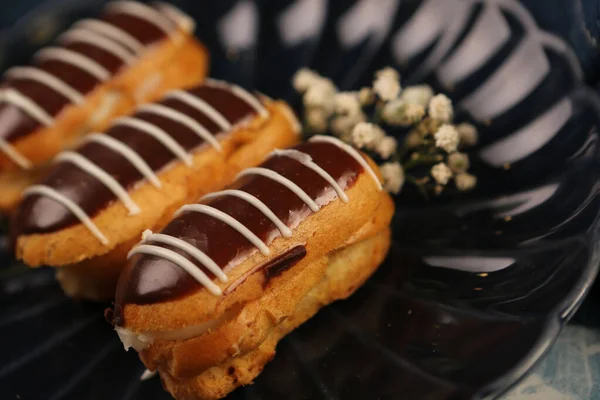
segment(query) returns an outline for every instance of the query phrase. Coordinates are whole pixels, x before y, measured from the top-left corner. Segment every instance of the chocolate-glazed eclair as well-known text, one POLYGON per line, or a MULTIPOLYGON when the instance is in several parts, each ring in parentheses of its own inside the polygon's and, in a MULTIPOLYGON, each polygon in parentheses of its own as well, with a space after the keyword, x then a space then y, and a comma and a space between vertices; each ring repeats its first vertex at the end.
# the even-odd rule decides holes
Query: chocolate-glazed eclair
POLYGON ((161 229, 172 217, 172 213, 184 204, 195 201, 203 194, 219 189, 233 180, 236 174, 244 168, 260 164, 272 149, 293 146, 299 139, 299 125, 293 113, 284 102, 273 101, 263 96, 257 97, 238 86, 208 79, 204 84, 193 89, 169 92, 160 102, 141 106, 133 116, 118 118, 105 134, 89 134, 77 151, 69 151, 59 154, 47 177, 38 184, 25 189, 24 199, 16 211, 13 229, 16 239, 17 256, 32 267, 47 265, 59 267, 57 276, 64 290, 71 296, 93 299, 114 299, 116 280, 126 260, 126 254, 138 240, 145 229, 161 229))
POLYGON ((385 256, 390 244, 390 222, 394 209, 392 199, 382 190, 377 165, 350 146, 333 137, 318 136, 290 150, 276 150, 260 167, 245 169, 226 190, 207 195, 196 204, 184 205, 161 233, 144 232, 142 241, 129 253, 130 261, 119 279, 114 310, 107 311, 125 347, 134 347, 149 370, 159 372, 166 389, 177 399, 216 399, 224 396, 238 386, 251 383, 273 356, 278 340, 330 302, 349 296, 373 273, 385 256))
POLYGON ((208 54, 193 36, 194 24, 190 18, 172 6, 160 3, 152 5, 130 1, 115 1, 108 4, 99 19, 88 19, 80 21, 58 38, 53 46, 42 49, 34 55, 30 66, 11 68, 4 74, 0 83, 0 210, 10 211, 19 200, 22 190, 41 176, 48 161, 59 152, 74 145, 83 134, 104 129, 113 118, 132 113, 136 105, 158 99, 168 90, 193 86, 201 82, 208 70, 208 54))

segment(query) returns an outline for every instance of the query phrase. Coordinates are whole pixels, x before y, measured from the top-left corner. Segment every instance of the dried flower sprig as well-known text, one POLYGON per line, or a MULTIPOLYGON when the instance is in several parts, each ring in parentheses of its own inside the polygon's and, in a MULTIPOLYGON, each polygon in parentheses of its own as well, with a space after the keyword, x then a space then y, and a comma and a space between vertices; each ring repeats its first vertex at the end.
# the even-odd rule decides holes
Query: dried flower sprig
POLYGON ((476 186, 477 178, 468 172, 470 165, 468 154, 459 151, 478 143, 478 131, 472 124, 464 123, 453 125, 454 111, 451 100, 445 94, 434 94, 432 88, 426 85, 420 85, 402 88, 399 73, 390 66, 376 72, 372 87, 364 87, 356 92, 339 92, 332 81, 308 69, 301 69, 294 76, 293 87, 303 95, 305 135, 321 134, 329 131, 333 134, 367 152, 381 163, 381 171, 385 181, 384 186, 390 193, 400 193, 406 181, 416 185, 425 196, 432 194, 439 195, 453 183, 455 188, 462 192, 471 190, 476 186), (388 127, 404 128, 405 132, 397 137, 389 136, 384 129, 388 127))

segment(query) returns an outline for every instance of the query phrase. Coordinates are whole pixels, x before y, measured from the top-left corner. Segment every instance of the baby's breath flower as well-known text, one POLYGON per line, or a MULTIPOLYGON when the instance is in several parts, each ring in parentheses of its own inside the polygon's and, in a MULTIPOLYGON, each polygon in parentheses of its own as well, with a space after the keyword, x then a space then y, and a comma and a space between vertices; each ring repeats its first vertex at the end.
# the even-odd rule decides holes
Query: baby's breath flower
POLYGON ((358 98, 362 106, 370 105, 374 102, 375 98, 375 95, 372 89, 368 87, 363 87, 359 92, 358 98))
POLYGON ((405 88, 400 95, 400 99, 404 101, 405 103, 419 105, 423 107, 426 107, 433 96, 433 92, 432 88, 428 85, 416 85, 405 88))
POLYGON ((384 179, 384 188, 388 191, 394 194, 399 193, 402 188, 404 184, 405 179, 404 172, 401 165, 397 161, 392 163, 386 163, 382 165, 380 169, 384 179))
POLYGON ((443 163, 439 163, 432 167, 430 172, 432 176, 437 183, 441 185, 446 185, 452 176, 452 171, 447 165, 443 163))
POLYGON ((322 108, 325 112, 330 113, 332 112, 334 105, 334 97, 336 93, 336 88, 330 80, 321 78, 309 87, 304 96, 304 104, 306 108, 322 108))
POLYGON ((375 72, 376 79, 377 78, 387 77, 394 80, 398 81, 400 80, 400 76, 399 72, 395 69, 389 66, 375 72))
POLYGON ((459 191, 468 191, 472 189, 476 186, 477 181, 476 177, 470 174, 466 173, 460 173, 462 174, 458 174, 455 178, 455 182, 456 186, 459 191))
POLYGON ((405 140, 405 144, 409 149, 415 148, 421 145, 423 138, 421 134, 415 131, 413 131, 406 136, 405 140))
POLYGON ((460 123, 456 128, 458 132, 460 141, 460 145, 468 147, 476 145, 478 141, 478 134, 477 129, 474 125, 467 123, 460 123))
POLYGON ((382 111, 382 117, 388 124, 398 126, 409 126, 419 122, 425 114, 425 110, 422 106, 415 104, 408 104, 399 99, 395 99, 385 104, 382 111))
POLYGON ((342 92, 335 95, 335 105, 337 114, 350 115, 354 115, 360 113, 362 110, 362 108, 356 93, 348 92, 342 92))
POLYGON ((327 114, 322 109, 318 108, 308 109, 306 115, 306 120, 308 127, 312 130, 317 133, 322 133, 326 132, 327 128, 327 114))
POLYGON ((364 122, 360 122, 353 128, 352 135, 352 141, 357 147, 362 148, 374 149, 378 144, 385 136, 385 132, 377 125, 370 123, 364 122))
POLYGON ((306 68, 302 68, 296 72, 293 78, 293 85, 296 90, 301 93, 306 92, 309 88, 311 86, 315 83, 322 78, 318 74, 311 70, 306 68))
POLYGON ((397 140, 390 136, 385 136, 377 145, 375 149, 380 156, 384 159, 388 159, 391 155, 395 153, 397 148, 397 140))
POLYGON ((466 172, 470 165, 468 154, 455 152, 448 156, 448 165, 454 173, 459 173, 466 172))
POLYGON ((400 82, 400 76, 398 72, 394 69, 390 67, 387 67, 383 69, 376 72, 376 77, 373 84, 373 90, 381 99, 385 101, 389 101, 397 98, 399 94, 401 89, 400 82))
POLYGON ((349 139, 353 129, 360 122, 366 121, 366 115, 360 111, 358 114, 354 114, 348 115, 338 116, 332 121, 331 126, 332 132, 336 135, 340 137, 349 139))
POLYGON ((453 109, 451 100, 447 96, 443 94, 439 94, 430 99, 428 110, 429 116, 435 120, 447 123, 452 121, 453 115, 453 109))
POLYGON ((446 124, 441 126, 435 134, 434 133, 436 147, 442 148, 448 153, 456 151, 458 146, 459 140, 458 133, 454 126, 446 124))

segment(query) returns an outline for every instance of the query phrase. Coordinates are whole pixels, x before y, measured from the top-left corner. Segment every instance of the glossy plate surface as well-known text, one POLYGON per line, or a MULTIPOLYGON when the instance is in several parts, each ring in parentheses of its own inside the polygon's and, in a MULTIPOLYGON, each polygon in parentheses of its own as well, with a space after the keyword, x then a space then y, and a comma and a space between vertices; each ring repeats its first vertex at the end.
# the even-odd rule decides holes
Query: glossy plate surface
MULTIPOLYGON (((585 84, 584 58, 562 37, 539 28, 540 10, 515 0, 339 1, 236 1, 203 2, 181 0, 174 2, 198 20, 198 35, 211 50, 213 76, 233 81, 300 105, 288 81, 301 65, 316 68, 346 90, 368 84, 375 70, 389 64, 401 70, 405 82, 425 82, 449 94, 457 107, 457 118, 479 125, 481 141, 471 155, 479 181, 478 190, 464 197, 446 196, 426 203, 409 190, 398 200, 393 249, 381 269, 352 297, 325 309, 279 344, 276 357, 252 386, 234 391, 230 399, 457 399, 497 397, 523 376, 542 357, 584 298, 598 270, 598 231, 600 162, 597 131, 600 100, 585 84)), ((0 278, 0 397, 8 399, 168 399, 158 380, 139 381, 144 368, 133 352, 126 353, 101 314, 106 305, 72 302, 63 295, 50 269, 29 270, 3 255, 0 278)), ((102 1, 45 1, 11 28, 0 33, 4 67, 19 62, 76 18, 92 14, 102 1), (34 27, 46 35, 31 35, 34 27)))

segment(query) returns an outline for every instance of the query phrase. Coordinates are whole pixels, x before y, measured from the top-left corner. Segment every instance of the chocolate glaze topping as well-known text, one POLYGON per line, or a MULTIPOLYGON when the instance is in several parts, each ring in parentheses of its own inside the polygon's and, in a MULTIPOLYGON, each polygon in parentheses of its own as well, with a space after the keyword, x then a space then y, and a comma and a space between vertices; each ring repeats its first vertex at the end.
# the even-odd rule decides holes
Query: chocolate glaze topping
MULTIPOLYGON (((41 183, 56 190, 77 204, 91 217, 106 207, 117 198, 104 184, 72 163, 62 162, 55 165, 41 183)), ((32 195, 25 198, 17 211, 18 215, 15 231, 19 234, 27 234, 54 232, 81 222, 68 209, 50 198, 38 195, 32 195)), ((131 127, 117 124, 108 130, 106 134, 120 141, 134 151, 156 172, 176 159, 175 155, 160 142, 151 136, 131 127)), ((113 177, 125 188, 130 188, 144 178, 140 173, 127 159, 117 152, 95 142, 83 143, 77 152, 113 177)), ((205 101, 216 109, 233 125, 241 122, 256 114, 255 110, 243 100, 232 93, 228 88, 201 86, 187 92, 205 101)), ((138 112, 133 118, 148 122, 162 129, 186 150, 191 151, 205 144, 203 139, 186 126, 171 119, 147 112, 138 112)), ((178 99, 167 98, 158 103, 187 115, 203 126, 214 135, 223 133, 209 116, 178 99)))
MULTIPOLYGON (((6 77, 0 88, 12 88, 30 99, 52 116, 56 117, 71 101, 45 84, 28 79, 18 79, 6 77)), ((47 72, 64 82, 83 95, 89 94, 101 81, 88 72, 64 60, 51 59, 49 60, 37 60, 32 63, 35 67, 47 72)), ((135 38, 141 43, 148 46, 164 38, 165 33, 149 21, 130 15, 120 13, 116 10, 107 12, 100 18, 105 22, 124 30, 135 38)), ((0 138, 12 142, 29 134, 41 126, 39 122, 24 111, 10 103, 0 103, 0 138)), ((124 61, 107 50, 89 44, 74 41, 66 44, 58 41, 56 46, 71 50, 94 61, 109 71, 112 76, 116 74, 125 66, 124 61)), ((133 55, 134 51, 122 43, 117 42, 133 55)))
MULTIPOLYGON (((146 304, 165 301, 194 293, 204 288, 193 277, 173 263, 163 258, 150 255, 136 255, 130 261, 118 283, 116 307, 117 316, 125 303, 146 304)), ((183 240, 201 250, 227 273, 257 249, 251 242, 226 223, 202 213, 188 211, 173 220, 161 233, 183 240)), ((271 179, 257 175, 248 175, 235 182, 231 187, 248 193, 261 200, 284 224, 293 229, 312 213, 306 204, 293 192, 285 186, 271 179)), ((296 149, 311 156, 313 161, 333 177, 344 191, 350 188, 364 169, 352 156, 333 144, 319 141, 300 144, 296 149)), ((276 154, 263 163, 262 167, 275 171, 292 181, 301 188, 320 206, 324 206, 337 198, 337 194, 327 181, 307 166, 292 158, 276 154)), ((279 230, 261 211, 242 199, 232 196, 222 196, 210 200, 206 203, 237 220, 268 245, 281 234, 279 230)), ((149 241, 148 243, 172 250, 191 261, 208 276, 214 278, 213 274, 185 252, 170 246, 149 241)), ((273 276, 285 269, 285 264, 269 266, 267 273, 273 276)))

